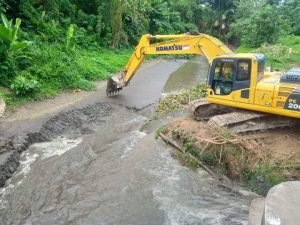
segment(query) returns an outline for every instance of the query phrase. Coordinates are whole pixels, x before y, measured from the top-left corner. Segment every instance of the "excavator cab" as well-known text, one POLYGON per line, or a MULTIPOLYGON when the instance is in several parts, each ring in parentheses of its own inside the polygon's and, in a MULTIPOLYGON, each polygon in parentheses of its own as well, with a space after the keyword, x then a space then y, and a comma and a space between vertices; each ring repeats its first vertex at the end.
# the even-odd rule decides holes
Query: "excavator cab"
POLYGON ((213 76, 211 83, 210 83, 213 90, 216 95, 229 95, 232 91, 233 85, 233 81, 235 70, 234 62, 233 60, 223 59, 219 59, 221 60, 216 60, 211 70, 211 71, 210 75, 213 76))
POLYGON ((265 56, 262 54, 229 54, 223 57, 221 56, 217 57, 212 63, 210 69, 208 82, 210 87, 209 97, 217 98, 226 99, 233 101, 242 102, 253 103, 253 99, 251 97, 251 91, 254 92, 255 88, 250 87, 256 85, 256 82, 260 80, 260 70, 262 70, 262 75, 265 61, 265 56))

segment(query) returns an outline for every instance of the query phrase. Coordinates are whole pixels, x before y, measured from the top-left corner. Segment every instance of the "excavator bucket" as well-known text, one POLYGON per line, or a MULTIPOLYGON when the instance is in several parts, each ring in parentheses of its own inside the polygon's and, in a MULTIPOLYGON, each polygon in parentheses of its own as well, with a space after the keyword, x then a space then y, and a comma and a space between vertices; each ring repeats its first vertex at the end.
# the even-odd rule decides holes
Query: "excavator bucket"
POLYGON ((116 76, 109 78, 107 82, 107 86, 106 91, 107 95, 111 95, 116 93, 120 91, 121 89, 122 91, 122 86, 120 81, 118 77, 116 76))

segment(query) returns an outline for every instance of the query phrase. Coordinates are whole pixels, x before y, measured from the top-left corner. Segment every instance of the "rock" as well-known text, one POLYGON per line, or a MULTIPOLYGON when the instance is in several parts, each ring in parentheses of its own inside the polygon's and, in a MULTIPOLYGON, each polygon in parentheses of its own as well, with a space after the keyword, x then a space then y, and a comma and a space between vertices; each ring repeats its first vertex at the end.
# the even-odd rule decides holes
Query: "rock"
POLYGON ((300 185, 300 181, 293 181, 289 182, 285 182, 275 186, 270 190, 266 198, 265 203, 265 212, 264 221, 265 219, 264 225, 293 225, 300 224, 300 185))

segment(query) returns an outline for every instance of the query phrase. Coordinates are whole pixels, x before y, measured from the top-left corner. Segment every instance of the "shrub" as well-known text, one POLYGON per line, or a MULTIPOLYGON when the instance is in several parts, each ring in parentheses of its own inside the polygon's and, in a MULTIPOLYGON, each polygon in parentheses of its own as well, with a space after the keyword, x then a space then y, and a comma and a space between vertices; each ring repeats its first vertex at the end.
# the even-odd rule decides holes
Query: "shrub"
POLYGON ((32 78, 27 78, 28 74, 24 73, 22 74, 17 76, 13 81, 10 87, 13 92, 17 95, 23 96, 27 96, 32 95, 38 91, 39 87, 40 86, 38 81, 32 78))

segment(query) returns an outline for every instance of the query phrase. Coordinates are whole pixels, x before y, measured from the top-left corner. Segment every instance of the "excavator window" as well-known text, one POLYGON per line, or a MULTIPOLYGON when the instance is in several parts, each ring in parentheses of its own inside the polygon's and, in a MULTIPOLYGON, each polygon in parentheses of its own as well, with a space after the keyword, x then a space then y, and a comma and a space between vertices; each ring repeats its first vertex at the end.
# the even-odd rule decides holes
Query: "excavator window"
POLYGON ((214 85, 215 94, 220 95, 229 95, 232 91, 234 75, 234 61, 230 60, 226 61, 224 60, 225 61, 220 61, 216 63, 213 73, 213 87, 214 85))
POLYGON ((245 81, 250 80, 250 61, 248 60, 240 60, 238 64, 238 71, 236 80, 239 81, 245 81))

